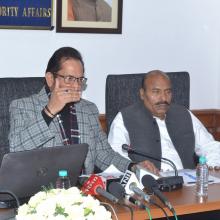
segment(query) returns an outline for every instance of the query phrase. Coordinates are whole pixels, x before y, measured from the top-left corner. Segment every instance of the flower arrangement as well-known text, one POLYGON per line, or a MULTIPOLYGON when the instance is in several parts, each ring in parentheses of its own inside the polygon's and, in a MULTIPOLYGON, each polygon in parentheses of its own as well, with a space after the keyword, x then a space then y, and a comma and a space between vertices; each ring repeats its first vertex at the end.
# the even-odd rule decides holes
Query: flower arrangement
POLYGON ((52 189, 45 191, 39 192, 32 197, 30 199, 28 203, 23 205, 19 207, 17 216, 16 217, 17 220, 78 220, 111 220, 111 213, 105 209, 105 207, 101 205, 99 201, 91 196, 84 195, 77 187, 72 187, 68 189, 52 189))

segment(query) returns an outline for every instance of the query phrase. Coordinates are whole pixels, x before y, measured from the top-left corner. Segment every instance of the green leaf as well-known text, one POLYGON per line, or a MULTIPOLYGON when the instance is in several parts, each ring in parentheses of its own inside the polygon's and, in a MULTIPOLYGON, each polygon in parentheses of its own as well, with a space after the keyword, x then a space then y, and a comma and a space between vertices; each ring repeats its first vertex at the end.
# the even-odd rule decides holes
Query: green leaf
POLYGON ((27 213, 28 214, 33 214, 37 213, 35 208, 30 207, 27 213))
POLYGON ((83 203, 81 202, 76 202, 74 203, 72 204, 74 205, 78 205, 79 206, 83 203))
POLYGON ((58 205, 56 205, 55 213, 54 216, 61 215, 66 216, 64 217, 68 217, 68 215, 69 214, 65 213, 65 208, 62 207, 58 205))
POLYGON ((91 213, 95 214, 94 213, 92 210, 93 209, 88 208, 84 208, 84 216, 87 216, 91 213))

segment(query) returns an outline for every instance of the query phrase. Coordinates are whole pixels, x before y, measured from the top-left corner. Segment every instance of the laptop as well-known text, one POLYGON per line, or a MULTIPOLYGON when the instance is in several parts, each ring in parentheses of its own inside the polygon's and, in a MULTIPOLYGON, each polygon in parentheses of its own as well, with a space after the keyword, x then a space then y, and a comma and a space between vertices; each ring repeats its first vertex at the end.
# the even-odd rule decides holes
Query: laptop
POLYGON ((10 191, 14 193, 18 198, 21 203, 27 202, 31 196, 44 189, 42 187, 55 187, 55 183, 58 176, 58 171, 62 169, 66 169, 72 186, 76 185, 84 163, 88 150, 88 144, 73 144, 73 145, 45 148, 9 153, 4 155, 0 169, 0 208, 9 208, 16 207, 16 200, 6 194, 1 193, 5 191, 10 191))

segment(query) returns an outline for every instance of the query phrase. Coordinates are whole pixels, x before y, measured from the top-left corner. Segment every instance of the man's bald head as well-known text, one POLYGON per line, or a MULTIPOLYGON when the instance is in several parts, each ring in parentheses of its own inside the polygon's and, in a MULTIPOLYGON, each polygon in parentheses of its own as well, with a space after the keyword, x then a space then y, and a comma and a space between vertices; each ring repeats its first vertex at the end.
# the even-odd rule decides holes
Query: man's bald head
POLYGON ((169 76, 164 72, 160 70, 151 70, 153 71, 148 71, 150 72, 146 73, 142 80, 142 88, 145 89, 145 82, 152 78, 154 78, 163 77, 169 81, 170 81, 170 85, 171 83, 169 76))

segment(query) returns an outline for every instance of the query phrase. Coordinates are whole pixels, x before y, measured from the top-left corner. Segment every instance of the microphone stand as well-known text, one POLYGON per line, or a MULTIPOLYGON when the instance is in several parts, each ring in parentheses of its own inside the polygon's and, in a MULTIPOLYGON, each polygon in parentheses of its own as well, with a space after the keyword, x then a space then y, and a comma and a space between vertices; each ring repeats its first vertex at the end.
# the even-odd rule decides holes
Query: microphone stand
POLYGON ((130 153, 132 153, 142 156, 155 160, 160 162, 167 161, 174 170, 175 174, 175 176, 178 176, 178 171, 175 164, 169 159, 162 157, 160 158, 162 159, 157 158, 147 154, 140 150, 134 149, 128 146, 129 145, 123 146, 126 144, 123 144, 122 147, 122 149, 130 153))
POLYGON ((166 161, 169 162, 169 163, 174 170, 175 172, 175 176, 166 177, 162 177, 157 180, 157 181, 160 186, 161 187, 159 187, 161 191, 170 191, 178 189, 183 187, 182 186, 184 181, 182 176, 178 176, 178 172, 176 167, 174 163, 170 160, 166 158, 161 157, 161 159, 159 158, 157 158, 147 154, 144 152, 143 151, 132 148, 126 144, 123 144, 122 147, 122 149, 128 152, 131 152, 138 155, 144 156, 144 157, 152 159, 158 161, 162 162, 166 161))

